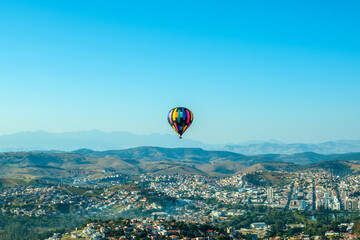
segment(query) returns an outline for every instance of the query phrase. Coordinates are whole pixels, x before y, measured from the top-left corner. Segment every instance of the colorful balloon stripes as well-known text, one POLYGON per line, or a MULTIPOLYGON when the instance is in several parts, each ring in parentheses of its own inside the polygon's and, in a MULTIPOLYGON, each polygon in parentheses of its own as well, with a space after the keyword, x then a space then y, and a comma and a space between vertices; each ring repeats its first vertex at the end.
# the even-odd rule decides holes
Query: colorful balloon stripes
POLYGON ((168 114, 168 121, 169 123, 176 132, 180 135, 180 140, 182 135, 188 128, 189 128, 193 120, 193 114, 189 109, 182 107, 178 107, 170 110, 168 114))

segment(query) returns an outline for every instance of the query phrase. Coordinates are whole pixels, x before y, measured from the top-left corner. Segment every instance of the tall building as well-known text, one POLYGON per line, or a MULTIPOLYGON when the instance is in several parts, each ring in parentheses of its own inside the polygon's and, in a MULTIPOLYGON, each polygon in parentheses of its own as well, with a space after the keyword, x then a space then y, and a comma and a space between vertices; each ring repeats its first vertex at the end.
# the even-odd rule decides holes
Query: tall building
POLYGON ((356 199, 350 199, 346 198, 344 202, 345 208, 345 210, 350 211, 354 211, 358 209, 358 200, 356 199))
POLYGON ((306 201, 302 200, 300 202, 300 208, 298 209, 302 210, 306 210, 306 201))
POLYGON ((352 210, 358 210, 359 206, 358 205, 358 200, 356 199, 352 199, 352 210))
POLYGON ((323 207, 323 203, 322 199, 317 198, 316 200, 315 207, 317 209, 319 209, 322 205, 323 207))
POLYGON ((336 202, 335 201, 333 210, 341 210, 341 207, 340 202, 336 202))
POLYGON ((343 200, 344 199, 349 197, 349 194, 347 190, 342 190, 340 194, 340 196, 343 200))
POLYGON ((273 200, 273 188, 271 187, 270 186, 267 190, 267 199, 270 204, 273 200))
POLYGON ((351 210, 351 204, 350 200, 346 198, 344 202, 345 211, 346 210, 348 211, 351 210))

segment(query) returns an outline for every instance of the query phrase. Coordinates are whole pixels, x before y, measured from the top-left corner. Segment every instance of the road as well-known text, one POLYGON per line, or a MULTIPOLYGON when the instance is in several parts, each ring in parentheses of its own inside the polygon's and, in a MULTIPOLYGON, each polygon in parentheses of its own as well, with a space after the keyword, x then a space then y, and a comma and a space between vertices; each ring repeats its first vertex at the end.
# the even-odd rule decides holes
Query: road
POLYGON ((289 208, 290 203, 293 191, 294 186, 294 182, 293 182, 290 187, 290 190, 288 199, 287 203, 285 207, 285 210, 288 210, 289 208))

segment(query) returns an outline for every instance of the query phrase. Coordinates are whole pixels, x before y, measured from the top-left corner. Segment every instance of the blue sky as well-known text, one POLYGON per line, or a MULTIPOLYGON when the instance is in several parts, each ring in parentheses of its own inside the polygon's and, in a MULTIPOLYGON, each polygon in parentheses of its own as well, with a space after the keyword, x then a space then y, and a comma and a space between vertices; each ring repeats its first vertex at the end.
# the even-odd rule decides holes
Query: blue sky
POLYGON ((40 130, 59 132, 99 129, 105 131, 127 131, 139 134, 160 133, 170 133, 175 135, 166 120, 167 111, 176 106, 185 106, 192 110, 195 116, 194 123, 184 136, 210 143, 236 143, 256 139, 265 140, 273 138, 286 142, 318 142, 341 139, 360 139, 360 30, 360 1, 239 1, 100 1, 34 0, 30 1, 2 0, 0 4, 0 122, 0 134, 40 130))

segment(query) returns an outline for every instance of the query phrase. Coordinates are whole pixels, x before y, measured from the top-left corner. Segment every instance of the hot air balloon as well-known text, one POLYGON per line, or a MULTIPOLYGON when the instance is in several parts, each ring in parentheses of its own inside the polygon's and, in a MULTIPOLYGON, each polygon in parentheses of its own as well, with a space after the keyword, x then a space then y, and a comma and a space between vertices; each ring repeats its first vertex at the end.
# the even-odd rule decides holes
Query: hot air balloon
POLYGON ((168 114, 168 121, 169 123, 176 132, 180 135, 179 138, 182 139, 182 135, 190 126, 193 120, 193 114, 189 109, 182 107, 177 107, 172 109, 171 109, 168 114))

